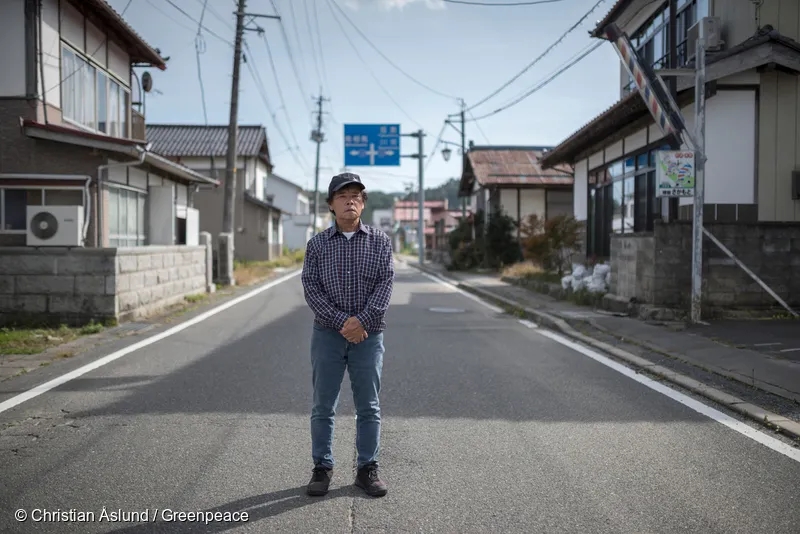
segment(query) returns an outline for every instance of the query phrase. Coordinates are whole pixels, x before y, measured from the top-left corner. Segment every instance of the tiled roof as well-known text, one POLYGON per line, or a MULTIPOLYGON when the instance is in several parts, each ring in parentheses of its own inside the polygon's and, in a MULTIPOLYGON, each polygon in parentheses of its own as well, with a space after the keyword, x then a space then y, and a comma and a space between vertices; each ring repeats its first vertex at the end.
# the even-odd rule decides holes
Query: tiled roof
MULTIPOLYGON (((599 21, 594 29, 590 33, 591 37, 604 38, 604 33, 605 27, 620 15, 625 8, 632 3, 633 0, 617 0, 605 17, 599 21)), ((650 0, 653 1, 660 1, 658 0, 650 0)))
POLYGON ((481 185, 493 184, 526 185, 573 185, 572 169, 566 165, 561 165, 549 170, 543 170, 539 161, 550 147, 509 147, 473 146, 468 152, 468 170, 462 178, 461 189, 465 191, 471 191, 471 183, 465 184, 465 177, 469 183, 474 178, 481 185))
MULTIPOLYGON (((153 144, 153 150, 168 157, 192 157, 225 156, 227 152, 228 126, 218 126, 163 124, 146 124, 146 141, 153 144)), ((239 126, 237 138, 237 151, 239 156, 255 156, 262 155, 261 149, 267 141, 266 132, 263 126, 254 126, 239 126)))
POLYGON ((74 2, 75 6, 85 11, 88 16, 98 18, 113 30, 108 32, 127 45, 132 63, 150 64, 162 70, 166 70, 166 64, 159 51, 146 42, 106 0, 84 0, 74 2))

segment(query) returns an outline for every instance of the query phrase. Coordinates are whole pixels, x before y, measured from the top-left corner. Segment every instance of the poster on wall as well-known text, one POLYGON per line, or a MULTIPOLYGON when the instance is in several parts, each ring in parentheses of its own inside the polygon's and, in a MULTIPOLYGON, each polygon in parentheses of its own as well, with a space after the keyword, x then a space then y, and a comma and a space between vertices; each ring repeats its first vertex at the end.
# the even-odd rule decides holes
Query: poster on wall
POLYGON ((691 151, 656 151, 656 167, 657 197, 692 197, 694 193, 695 181, 695 154, 691 151))

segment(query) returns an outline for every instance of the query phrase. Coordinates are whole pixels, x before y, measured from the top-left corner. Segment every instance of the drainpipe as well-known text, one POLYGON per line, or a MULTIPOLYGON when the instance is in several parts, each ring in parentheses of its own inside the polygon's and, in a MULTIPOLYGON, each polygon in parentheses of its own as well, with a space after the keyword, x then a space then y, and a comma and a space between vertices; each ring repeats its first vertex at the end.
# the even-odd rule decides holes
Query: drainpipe
POLYGON ((106 171, 111 168, 122 167, 129 167, 143 164, 151 144, 149 142, 145 147, 137 146, 135 147, 139 154, 138 160, 120 163, 106 164, 98 166, 97 173, 98 204, 97 215, 98 220, 95 228, 97 239, 98 248, 103 248, 103 227, 104 213, 103 206, 104 204, 102 196, 104 179, 102 171, 106 171))

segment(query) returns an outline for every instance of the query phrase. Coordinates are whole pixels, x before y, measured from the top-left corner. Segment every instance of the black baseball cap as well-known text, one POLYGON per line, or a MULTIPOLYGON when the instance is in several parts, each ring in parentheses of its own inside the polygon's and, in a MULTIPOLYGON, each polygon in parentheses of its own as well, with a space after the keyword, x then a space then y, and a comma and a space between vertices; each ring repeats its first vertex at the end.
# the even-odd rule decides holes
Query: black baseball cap
POLYGON ((334 193, 347 186, 352 184, 356 184, 360 185, 362 190, 365 188, 358 175, 350 172, 346 172, 334 176, 331 180, 328 191, 328 197, 332 198, 334 193))

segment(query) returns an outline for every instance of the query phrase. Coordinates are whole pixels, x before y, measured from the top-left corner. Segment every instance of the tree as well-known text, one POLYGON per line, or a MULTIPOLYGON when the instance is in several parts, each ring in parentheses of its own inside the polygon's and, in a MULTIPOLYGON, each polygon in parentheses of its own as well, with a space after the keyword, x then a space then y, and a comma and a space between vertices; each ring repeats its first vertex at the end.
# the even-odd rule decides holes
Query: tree
POLYGON ((534 213, 526 219, 521 228, 523 253, 526 258, 539 264, 544 270, 562 275, 569 266, 574 255, 580 251, 580 224, 570 215, 561 215, 545 220, 534 213))

